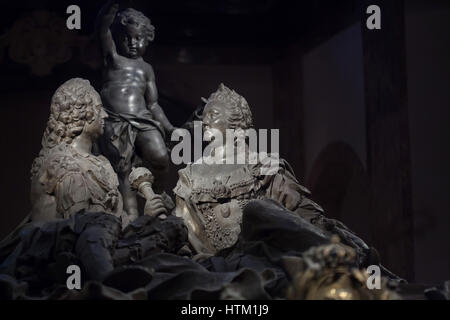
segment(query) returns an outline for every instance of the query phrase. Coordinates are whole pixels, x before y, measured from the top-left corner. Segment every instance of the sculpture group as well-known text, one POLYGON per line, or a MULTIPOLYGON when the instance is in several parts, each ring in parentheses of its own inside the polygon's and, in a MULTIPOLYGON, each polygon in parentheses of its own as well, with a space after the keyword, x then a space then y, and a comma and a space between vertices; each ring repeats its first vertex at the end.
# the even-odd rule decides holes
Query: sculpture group
MULTIPOLYGON (((340 279, 361 273, 368 265, 379 264, 375 250, 367 245, 341 222, 326 218, 321 207, 310 199, 310 192, 299 183, 288 163, 281 159, 279 169, 271 175, 261 175, 262 162, 230 165, 193 163, 180 170, 173 201, 158 187, 168 169, 169 159, 166 143, 174 129, 159 105, 153 69, 142 57, 149 42, 153 40, 155 31, 148 18, 134 9, 119 10, 117 5, 109 3, 100 12, 99 31, 104 58, 103 86, 99 94, 87 80, 76 78, 68 80, 57 89, 52 98, 49 119, 42 140, 42 149, 32 165, 31 212, 28 221, 0 243, 0 276, 0 282, 11 287, 15 298, 43 294, 31 284, 23 292, 17 289, 31 277, 41 284, 48 280, 34 274, 30 269, 64 266, 77 262, 87 274, 84 288, 79 292, 63 291, 46 298, 90 298, 94 291, 93 286, 101 286, 100 294, 112 298, 195 298, 194 293, 203 291, 216 298, 358 298, 391 298, 396 296, 384 287, 384 294, 373 294, 365 289, 363 283, 334 280, 340 269, 340 279), (331 280, 322 286, 314 277, 299 284, 311 266, 311 256, 317 254, 331 280), (167 273, 188 279, 201 274, 201 281, 188 280, 175 292, 164 292, 162 284, 173 280, 167 273), (36 248, 43 244, 50 244, 41 251, 42 264, 36 264, 36 248), (252 291, 235 280, 239 277, 249 278, 247 285, 258 289, 252 291), (145 198, 145 207, 139 212, 136 195, 145 198), (130 279, 131 288, 124 288, 120 277, 130 279), (163 267, 169 268, 164 277, 158 278, 163 267), (100 154, 93 154, 94 143, 99 146, 100 154), (52 233, 51 243, 44 236, 52 233), (339 288, 341 295, 331 294, 339 288), (317 292, 308 293, 313 286, 317 292), (171 268, 175 262, 180 268, 171 268)), ((247 129, 253 126, 252 113, 246 99, 221 83, 206 101, 202 115, 205 136, 210 130, 247 129)), ((248 156, 248 148, 239 151, 248 156)))

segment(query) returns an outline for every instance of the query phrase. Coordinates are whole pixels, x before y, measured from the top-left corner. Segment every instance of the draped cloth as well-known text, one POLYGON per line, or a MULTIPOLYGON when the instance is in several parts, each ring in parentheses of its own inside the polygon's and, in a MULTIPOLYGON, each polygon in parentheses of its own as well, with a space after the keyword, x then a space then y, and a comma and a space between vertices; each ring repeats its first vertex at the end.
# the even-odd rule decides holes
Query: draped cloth
MULTIPOLYGON (((330 239, 326 232, 274 201, 266 200, 252 200, 244 209, 241 234, 235 246, 220 251, 214 256, 201 260, 192 259, 187 243, 187 230, 180 218, 170 215, 164 220, 141 216, 121 231, 120 219, 110 214, 80 212, 68 219, 43 223, 27 223, 0 243, 0 299, 259 299, 272 299, 285 298, 287 289, 294 275, 301 270, 301 261, 304 253, 310 248, 328 243, 330 239), (78 264, 82 271, 82 290, 68 290, 66 286, 66 267, 72 264, 78 264)), ((405 286, 403 290, 405 296, 424 298, 423 289, 405 286)))
POLYGON ((200 261, 193 260, 188 248, 186 228, 180 218, 170 215, 164 220, 143 216, 131 223, 121 232, 120 219, 110 214, 80 212, 68 219, 43 223, 28 223, 0 244, 0 292, 3 299, 27 299, 35 297, 51 299, 76 299, 95 298, 126 299, 168 299, 229 298, 266 299, 283 297, 289 281, 282 258, 285 254, 301 257, 302 252, 311 246, 325 243, 329 240, 322 231, 269 199, 249 203, 244 213, 242 234, 236 246, 219 252, 216 256, 200 261), (83 285, 82 290, 68 290, 65 286, 67 265, 76 264, 81 267, 83 285))

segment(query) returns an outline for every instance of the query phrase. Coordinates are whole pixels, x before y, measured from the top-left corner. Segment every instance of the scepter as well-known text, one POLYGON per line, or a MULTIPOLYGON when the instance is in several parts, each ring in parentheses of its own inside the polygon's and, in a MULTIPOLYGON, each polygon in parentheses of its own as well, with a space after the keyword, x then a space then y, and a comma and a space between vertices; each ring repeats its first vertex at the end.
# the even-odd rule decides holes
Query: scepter
POLYGON ((138 192, 138 194, 146 200, 146 203, 144 209, 144 214, 149 216, 154 217, 167 212, 160 195, 155 194, 152 188, 152 185, 154 181, 154 177, 150 170, 146 168, 142 167, 133 168, 129 176, 129 181, 132 188, 138 192), (159 199, 162 202, 159 204, 154 202, 159 199))

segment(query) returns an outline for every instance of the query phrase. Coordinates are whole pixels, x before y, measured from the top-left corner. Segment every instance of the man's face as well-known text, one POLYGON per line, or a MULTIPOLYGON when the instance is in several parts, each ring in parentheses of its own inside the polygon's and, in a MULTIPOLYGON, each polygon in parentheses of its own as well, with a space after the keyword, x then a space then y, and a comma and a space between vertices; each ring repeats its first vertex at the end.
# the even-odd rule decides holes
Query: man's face
POLYGON ((203 122, 204 136, 210 138, 213 134, 213 130, 210 129, 215 129, 220 131, 225 138, 226 134, 226 129, 229 127, 228 118, 229 117, 226 106, 223 102, 215 101, 207 103, 204 109, 203 114, 203 122))
POLYGON ((118 45, 119 53, 129 58, 136 59, 144 55, 148 44, 148 40, 144 32, 144 28, 140 26, 130 25, 126 25, 120 34, 119 41, 118 45))

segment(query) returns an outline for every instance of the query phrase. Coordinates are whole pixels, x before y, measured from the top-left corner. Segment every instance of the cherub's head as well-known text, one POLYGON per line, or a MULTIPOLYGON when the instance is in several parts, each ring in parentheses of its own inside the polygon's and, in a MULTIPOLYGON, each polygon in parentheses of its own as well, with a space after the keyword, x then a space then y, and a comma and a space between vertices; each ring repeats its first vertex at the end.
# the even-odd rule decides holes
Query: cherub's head
POLYGON ((117 14, 113 24, 113 30, 117 49, 120 54, 129 58, 135 59, 143 56, 148 45, 154 39, 155 33, 155 29, 150 20, 143 13, 131 8, 127 8, 117 14))
POLYGON ((211 94, 207 101, 205 98, 206 104, 203 113, 203 124, 206 136, 209 129, 214 129, 219 130, 225 137, 226 129, 241 129, 245 130, 251 128, 253 125, 252 115, 248 104, 245 98, 240 95, 233 90, 230 89, 221 83, 217 91, 211 94))
POLYGON ((103 134, 103 128, 104 120, 107 116, 101 105, 101 98, 94 88, 90 85, 89 81, 79 78, 75 78, 67 81, 56 90, 52 98, 51 105, 51 112, 42 141, 43 148, 51 148, 63 142, 71 143, 74 138, 83 133, 93 140, 103 134))

